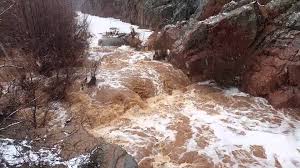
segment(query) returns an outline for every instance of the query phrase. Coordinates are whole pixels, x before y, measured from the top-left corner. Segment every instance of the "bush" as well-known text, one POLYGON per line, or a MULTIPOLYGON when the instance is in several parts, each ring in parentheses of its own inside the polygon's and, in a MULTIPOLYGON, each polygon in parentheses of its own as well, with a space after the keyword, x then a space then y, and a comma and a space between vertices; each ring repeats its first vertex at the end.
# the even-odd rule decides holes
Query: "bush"
POLYGON ((5 56, 0 62, 1 73, 8 74, 11 68, 15 68, 17 75, 13 75, 16 81, 16 88, 21 88, 25 96, 22 106, 27 108, 29 107, 33 109, 34 126, 36 127, 36 117, 37 108, 43 106, 39 104, 40 95, 47 94, 47 98, 51 101, 64 98, 65 91, 75 77, 75 71, 77 67, 81 66, 88 46, 88 39, 90 36, 86 19, 80 22, 76 18, 76 14, 72 5, 72 0, 6 0, 0 2, 0 57, 5 56), (10 67, 1 66, 1 64, 8 64, 8 62, 15 65, 10 67))
POLYGON ((54 71, 56 74, 63 73, 68 74, 70 68, 72 68, 81 64, 83 54, 88 45, 87 40, 90 36, 87 30, 88 26, 86 21, 78 23, 75 17, 75 13, 72 6, 71 0, 18 0, 10 10, 6 13, 4 13, 1 19, 0 30, 0 37, 2 43, 7 47, 13 47, 22 48, 26 55, 32 54, 38 67, 39 72, 44 75, 51 75, 54 71))

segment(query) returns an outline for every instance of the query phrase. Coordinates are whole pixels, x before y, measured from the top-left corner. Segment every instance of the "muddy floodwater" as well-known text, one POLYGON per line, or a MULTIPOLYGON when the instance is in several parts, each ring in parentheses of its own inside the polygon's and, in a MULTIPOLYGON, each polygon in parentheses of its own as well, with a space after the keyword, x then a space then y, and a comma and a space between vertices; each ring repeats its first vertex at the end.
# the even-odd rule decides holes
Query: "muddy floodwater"
MULTIPOLYGON (((300 167, 300 122, 298 116, 290 115, 298 112, 294 110, 276 110, 263 98, 253 97, 234 88, 220 88, 212 81, 191 84, 183 73, 167 63, 152 60, 153 52, 136 51, 126 46, 117 48, 110 48, 96 47, 92 49, 93 53, 90 59, 97 59, 101 58, 102 62, 97 74, 98 83, 97 84, 98 90, 89 93, 92 102, 103 102, 99 95, 106 96, 104 90, 109 90, 111 94, 115 92, 124 93, 119 108, 110 108, 93 119, 93 125, 88 131, 97 137, 102 137, 108 141, 120 145, 136 158, 140 167, 164 167, 168 168, 181 167, 282 167, 290 168, 300 167), (103 115, 107 110, 110 114, 103 115), (130 104, 129 107, 123 104, 130 104)), ((106 105, 103 105, 104 110, 106 105)))
MULTIPOLYGON (((296 117, 288 114, 297 112, 290 110, 274 110, 265 99, 251 96, 240 91, 236 88, 220 88, 211 81, 193 84, 189 84, 185 87, 180 89, 174 89, 170 92, 164 87, 165 77, 177 72, 171 65, 154 61, 146 57, 152 54, 138 52, 131 50, 124 51, 124 47, 115 50, 105 59, 99 71, 99 88, 112 88, 121 92, 128 91, 134 92, 135 88, 127 87, 129 80, 147 81, 151 84, 152 92, 150 98, 142 99, 143 105, 135 105, 112 117, 105 117, 105 121, 99 120, 101 124, 95 124, 89 132, 98 137, 102 137, 108 141, 122 146, 137 159, 141 167, 177 167, 300 167, 300 122, 296 117), (159 71, 165 68, 170 70, 159 71)), ((170 80, 175 83, 179 82, 175 78, 185 79, 178 74, 170 80)), ((141 93, 147 93, 148 88, 141 88, 141 93)), ((184 86, 184 84, 174 84, 172 85, 184 86)))

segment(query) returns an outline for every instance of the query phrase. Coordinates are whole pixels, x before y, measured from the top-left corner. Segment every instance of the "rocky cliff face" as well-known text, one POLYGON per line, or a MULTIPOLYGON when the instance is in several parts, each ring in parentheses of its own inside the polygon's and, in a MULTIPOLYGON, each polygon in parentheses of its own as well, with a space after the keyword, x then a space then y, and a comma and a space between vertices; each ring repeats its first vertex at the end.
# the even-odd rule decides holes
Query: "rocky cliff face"
MULTIPOLYGON (((300 107, 300 85, 299 81, 300 75, 300 43, 299 38, 300 34, 300 2, 296 0, 237 0, 233 1, 227 0, 191 0, 187 1, 173 0, 166 1, 162 0, 115 0, 111 1, 105 0, 87 0, 82 8, 89 13, 101 16, 110 16, 117 17, 132 23, 153 28, 163 27, 152 36, 148 47, 158 50, 171 50, 168 60, 178 67, 182 69, 195 81, 211 80, 212 79, 225 86, 230 86, 234 85, 253 95, 265 97, 274 105, 278 107, 300 107)), ((160 52, 166 56, 165 52, 160 52)))
POLYGON ((131 23, 147 27, 155 28, 181 20, 185 20, 189 18, 197 10, 198 4, 200 0, 184 0, 186 1, 178 0, 86 0, 82 7, 82 11, 86 13, 93 14, 99 16, 108 16, 118 18, 131 23))
POLYGON ((276 0, 260 2, 247 0, 237 2, 233 1, 223 6, 218 14, 203 20, 198 14, 186 23, 166 27, 152 40, 157 44, 167 41, 166 45, 162 49, 171 49, 171 54, 169 60, 187 73, 195 81, 200 81, 213 79, 226 86, 238 86, 252 95, 266 97, 275 107, 300 107, 300 101, 299 81, 300 77, 300 45, 299 41, 300 3, 293 0, 276 0))

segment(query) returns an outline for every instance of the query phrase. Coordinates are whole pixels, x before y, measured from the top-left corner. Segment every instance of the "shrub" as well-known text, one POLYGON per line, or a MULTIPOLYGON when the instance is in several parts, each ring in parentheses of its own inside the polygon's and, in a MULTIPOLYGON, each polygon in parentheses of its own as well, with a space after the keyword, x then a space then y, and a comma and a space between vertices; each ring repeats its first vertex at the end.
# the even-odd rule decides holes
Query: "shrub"
MULTIPOLYGON (((90 36, 86 19, 82 21, 76 20, 76 14, 72 5, 72 0, 6 0, 1 2, 2 9, 0 6, 0 57, 4 55, 3 60, 0 60, 0 64, 15 64, 12 66, 0 66, 2 72, 10 73, 9 69, 14 68, 18 75, 14 75, 16 82, 17 88, 21 88, 26 98, 21 106, 33 108, 33 117, 40 106, 37 94, 44 95, 40 93, 42 91, 48 95, 50 101, 56 100, 64 98, 64 94, 71 82, 76 76, 75 71, 77 67, 81 66, 88 46, 88 39, 90 36)), ((34 119, 34 125, 36 128, 36 119, 34 119)))

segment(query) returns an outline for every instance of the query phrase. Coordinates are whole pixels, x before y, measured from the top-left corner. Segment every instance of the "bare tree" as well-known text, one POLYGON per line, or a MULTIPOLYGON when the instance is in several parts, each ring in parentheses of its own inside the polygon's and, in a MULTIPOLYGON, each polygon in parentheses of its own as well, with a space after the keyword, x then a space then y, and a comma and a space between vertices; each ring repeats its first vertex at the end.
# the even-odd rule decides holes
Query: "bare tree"
MULTIPOLYGON (((16 91, 21 92, 23 97, 19 98, 15 95, 21 102, 8 112, 5 118, 10 117, 22 108, 31 108, 32 114, 32 124, 35 128, 38 127, 37 117, 40 106, 47 106, 44 102, 48 102, 62 99, 67 89, 74 77, 76 69, 81 66, 83 61, 88 44, 87 39, 91 36, 88 32, 88 25, 86 20, 79 22, 76 18, 76 14, 72 5, 72 0, 5 0, 5 8, 0 10, 0 59, 0 65, 1 73, 8 74, 12 76, 11 80, 16 81, 13 85, 16 91)), ((0 75, 0 85, 2 80, 0 75)))

